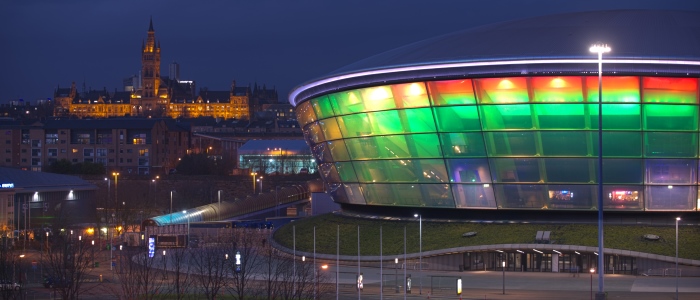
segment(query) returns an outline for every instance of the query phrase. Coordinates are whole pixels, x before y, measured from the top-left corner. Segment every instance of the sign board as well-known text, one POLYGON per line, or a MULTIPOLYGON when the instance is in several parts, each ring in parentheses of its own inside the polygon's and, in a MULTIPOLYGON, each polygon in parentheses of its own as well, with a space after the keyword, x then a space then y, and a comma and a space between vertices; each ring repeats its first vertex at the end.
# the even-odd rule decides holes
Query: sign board
POLYGON ((156 240, 155 236, 150 236, 148 240, 148 257, 150 258, 154 257, 156 245, 155 239, 156 240))
POLYGON ((457 295, 461 295, 462 293, 462 279, 460 278, 458 279, 457 280, 457 295))
POLYGON ((0 183, 0 188, 14 188, 14 183, 2 183, 1 185, 0 183))
POLYGON ((235 271, 236 273, 240 273, 241 271, 241 264, 242 257, 240 253, 240 251, 236 251, 235 258, 235 271))

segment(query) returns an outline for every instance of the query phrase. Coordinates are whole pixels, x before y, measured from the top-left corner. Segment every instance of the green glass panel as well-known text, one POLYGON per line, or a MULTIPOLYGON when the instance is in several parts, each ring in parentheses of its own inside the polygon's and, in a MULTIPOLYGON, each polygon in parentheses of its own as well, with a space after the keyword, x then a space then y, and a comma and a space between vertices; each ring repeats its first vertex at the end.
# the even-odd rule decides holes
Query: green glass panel
POLYGON ((318 118, 322 119, 334 116, 334 114, 331 103, 327 96, 321 96, 323 97, 316 98, 311 101, 312 106, 318 118))
POLYGON ((643 182, 644 168, 643 160, 639 159, 606 159, 603 160, 603 178, 605 184, 640 184, 643 182))
POLYGON ((534 132, 486 132, 484 135, 489 156, 534 156, 538 154, 536 144, 537 140, 534 132))
POLYGON ((439 135, 443 145, 442 149, 445 157, 482 157, 486 156, 482 134, 480 131, 475 133, 443 133, 439 135))
POLYGON ((356 114, 339 117, 337 118, 341 132, 343 136, 347 138, 363 136, 372 135, 372 130, 371 126, 370 121, 367 114, 363 113, 361 114, 356 114))
POLYGON ((352 165, 352 163, 348 162, 336 162, 335 165, 341 180, 344 182, 358 182, 356 174, 352 165))
POLYGON ((405 132, 419 133, 424 132, 436 132, 435 124, 432 112, 430 108, 420 108, 418 109, 407 109, 403 111, 406 115, 403 120, 406 125, 404 127, 409 129, 405 132))
POLYGON ((660 132, 644 132, 644 148, 646 157, 697 157, 697 151, 698 147, 697 140, 697 133, 660 132))
POLYGON ((448 181, 447 174, 443 160, 433 159, 417 159, 411 160, 406 159, 402 160, 388 160, 366 161, 357 161, 353 163, 358 175, 359 182, 414 182, 445 183, 448 181))
POLYGON ((544 161, 546 172, 546 182, 551 183, 595 183, 597 160, 595 159, 581 158, 545 158, 544 161))
POLYGON ((533 107, 537 118, 538 124, 540 129, 582 129, 587 128, 585 120, 586 108, 589 105, 581 104, 534 104, 533 107))
POLYGON ((342 115, 354 113, 363 112, 365 109, 361 96, 357 90, 353 90, 351 91, 346 91, 332 94, 328 95, 332 105, 333 110, 338 115, 342 115))
POLYGON ((328 140, 342 139, 342 135, 336 119, 337 118, 329 118, 331 119, 327 119, 318 121, 318 123, 323 132, 324 136, 328 140))
POLYGON ((343 140, 339 140, 335 141, 331 141, 327 142, 327 146, 332 156, 334 161, 345 161, 350 160, 350 158, 346 148, 345 141, 343 140))
POLYGON ((436 134, 420 134, 416 135, 400 135, 371 137, 346 140, 349 152, 353 160, 378 159, 405 158, 436 158, 440 157, 440 145, 436 134))
POLYGON ((543 172, 541 164, 539 160, 535 158, 493 158, 489 160, 491 168, 491 174, 494 179, 494 182, 542 182, 545 180, 541 176, 543 172))
MULTIPOLYGON (((641 104, 603 104, 603 126, 604 130, 641 130, 641 104)), ((589 118, 590 129, 598 129, 598 104, 588 104, 589 118)))
POLYGON ((434 108, 439 130, 445 132, 481 131, 481 126, 479 119, 478 111, 476 106, 455 106, 449 107, 438 107, 434 108))
POLYGON ((655 90, 645 89, 643 102, 669 103, 681 103, 692 104, 697 103, 696 98, 696 93, 693 91, 685 91, 655 90))
MULTIPOLYGON (((642 132, 613 132, 605 131, 603 134, 603 153, 604 157, 642 157, 642 132)), ((592 139, 592 156, 598 156, 598 131, 590 132, 592 139)))
POLYGON ((698 107, 693 105, 675 105, 653 104, 646 104, 643 106, 644 112, 644 130, 698 130, 698 107))
POLYGON ((516 129, 532 129, 533 125, 531 116, 530 105, 526 104, 516 104, 514 105, 482 105, 481 107, 482 125, 484 130, 516 129))
POLYGON ((544 131, 539 133, 541 137, 542 153, 545 156, 575 156, 584 157, 589 155, 592 144, 590 133, 585 131, 562 131, 550 132, 544 131))

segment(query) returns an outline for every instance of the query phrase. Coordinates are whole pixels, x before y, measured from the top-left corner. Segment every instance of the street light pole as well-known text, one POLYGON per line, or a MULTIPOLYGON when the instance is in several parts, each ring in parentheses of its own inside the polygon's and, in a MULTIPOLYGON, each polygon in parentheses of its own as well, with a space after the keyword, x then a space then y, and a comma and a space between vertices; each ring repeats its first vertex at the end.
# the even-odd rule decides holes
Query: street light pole
POLYGON ((256 192, 256 178, 257 172, 251 172, 251 174, 250 174, 253 178, 253 194, 257 193, 256 192))
POLYGON ((682 219, 679 217, 676 218, 675 226, 676 240, 675 245, 676 251, 675 266, 676 286, 676 300, 680 299, 679 298, 678 291, 678 227, 679 221, 682 219))
POLYGON ((190 220, 189 215, 185 209, 183 212, 183 214, 185 214, 187 218, 187 248, 189 248, 190 236, 190 220))
POLYGON ((505 292, 505 264, 506 266, 505 257, 504 260, 502 262, 502 293, 504 296, 505 292))
POLYGON ((599 106, 598 119, 598 197, 597 201, 598 211, 598 265, 599 289, 596 298, 605 299, 604 286, 604 275, 605 271, 604 262, 604 246, 603 223, 603 151, 603 125, 602 84, 602 59, 603 53, 607 53, 611 51, 611 48, 606 44, 596 44, 589 47, 590 52, 598 53, 598 102, 599 106))
POLYGON ((221 194, 222 190, 218 190, 218 201, 217 216, 217 220, 220 220, 220 216, 221 202, 221 194))
POLYGON ((422 294, 422 215, 418 214, 414 214, 414 217, 418 217, 419 219, 419 276, 420 280, 419 283, 420 283, 419 288, 419 294, 422 294))
POLYGON ((169 213, 170 217, 170 225, 172 225, 172 221, 173 207, 173 194, 174 190, 171 190, 170 193, 170 209, 169 213))
POLYGON ((115 184, 115 213, 118 209, 118 179, 119 173, 117 172, 113 172, 112 175, 114 176, 115 184))
POLYGON ((593 269, 592 267, 590 270, 590 299, 593 300, 593 274, 595 271, 594 267, 593 269))

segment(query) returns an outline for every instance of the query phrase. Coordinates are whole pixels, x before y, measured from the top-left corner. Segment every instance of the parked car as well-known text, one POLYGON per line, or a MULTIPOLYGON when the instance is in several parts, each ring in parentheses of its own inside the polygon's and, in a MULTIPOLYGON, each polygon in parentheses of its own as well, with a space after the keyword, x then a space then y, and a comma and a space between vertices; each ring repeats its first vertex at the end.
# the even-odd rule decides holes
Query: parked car
POLYGON ((7 280, 4 280, 0 281, 0 288, 3 290, 18 290, 22 287, 18 283, 7 280))
POLYGON ((64 280, 51 277, 44 277, 44 281, 43 284, 45 288, 63 288, 67 287, 71 284, 71 280, 64 280))

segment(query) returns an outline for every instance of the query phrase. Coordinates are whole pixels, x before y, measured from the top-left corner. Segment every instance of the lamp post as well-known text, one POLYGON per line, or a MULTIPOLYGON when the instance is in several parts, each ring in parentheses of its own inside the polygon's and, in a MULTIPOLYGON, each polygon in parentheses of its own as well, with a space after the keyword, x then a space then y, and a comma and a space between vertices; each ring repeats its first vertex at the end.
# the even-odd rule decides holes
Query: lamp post
POLYGON ((106 201, 107 203, 111 203, 110 199, 111 195, 111 179, 110 179, 107 177, 105 177, 104 180, 107 181, 108 185, 108 192, 106 201))
POLYGON ((590 271, 590 299, 593 300, 593 274, 595 273, 595 269, 593 268, 591 268, 590 271))
POLYGON ((420 280, 419 283, 420 283, 419 288, 419 294, 422 294, 422 215, 418 214, 414 214, 414 217, 418 217, 419 219, 419 276, 420 280))
POLYGON ((157 200, 157 183, 159 179, 159 176, 156 176, 152 181, 154 184, 154 206, 157 200))
POLYGON ((217 219, 220 220, 221 201, 221 194, 222 190, 218 190, 218 202, 217 215, 217 219))
POLYGON ((115 212, 118 208, 118 176, 121 175, 117 172, 113 172, 112 175, 114 177, 115 185, 115 212))
POLYGON ((395 258, 394 263, 395 261, 395 292, 399 294, 398 272, 397 274, 398 262, 398 258, 395 258))
POLYGON ((675 227, 676 241, 675 245, 676 251, 675 266, 676 286, 676 300, 678 300, 679 299, 678 294, 678 227, 679 221, 682 219, 679 217, 676 218, 675 227))
POLYGON ((261 176, 256 180, 259 182, 260 188, 260 193, 262 193, 263 189, 263 176, 261 176))
POLYGON ((253 178, 253 194, 257 193, 256 192, 256 178, 257 172, 251 172, 251 174, 250 174, 253 178))
POLYGON ((189 249, 190 235, 190 222, 189 215, 186 210, 183 210, 183 214, 185 214, 187 218, 187 246, 189 249))
POLYGON ((170 209, 169 213, 170 217, 170 225, 172 225, 172 221, 173 205, 173 194, 174 190, 171 190, 170 193, 170 209))
POLYGON ((502 293, 504 296, 505 292, 505 265, 506 267, 505 257, 504 260, 502 262, 502 293))
POLYGON ((598 274, 599 280, 599 289, 596 298, 605 299, 604 288, 604 247, 603 224, 603 152, 603 127, 602 82, 602 59, 603 53, 607 53, 611 51, 611 48, 606 44, 596 44, 589 48, 590 52, 598 53, 598 102, 599 106, 598 119, 598 197, 597 201, 598 211, 598 266, 599 270, 598 274))
POLYGON ((92 265, 93 269, 95 265, 94 252, 94 247, 95 243, 94 238, 91 242, 91 255, 92 265))

